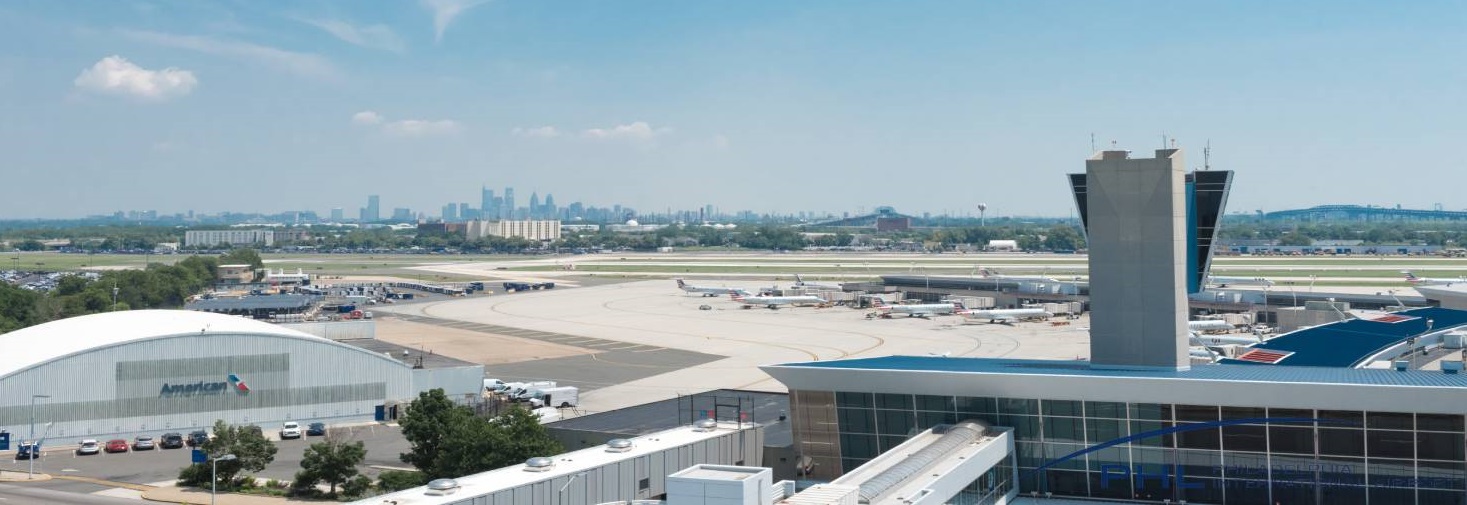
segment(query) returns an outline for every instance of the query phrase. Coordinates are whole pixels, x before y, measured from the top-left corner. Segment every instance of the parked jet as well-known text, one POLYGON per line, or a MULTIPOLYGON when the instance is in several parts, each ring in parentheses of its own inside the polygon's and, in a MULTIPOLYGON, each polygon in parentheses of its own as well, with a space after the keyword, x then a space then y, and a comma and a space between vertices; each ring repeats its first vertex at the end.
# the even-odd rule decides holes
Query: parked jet
POLYGON ((963 315, 968 321, 979 321, 986 320, 990 323, 1010 323, 1027 320, 1041 320, 1051 318, 1053 314, 1042 309, 1036 308, 1021 308, 1019 309, 991 309, 967 311, 963 315))
POLYGON ((956 314, 965 312, 965 309, 961 303, 955 302, 931 304, 909 304, 887 305, 879 298, 875 298, 873 304, 882 317, 890 317, 894 314, 905 314, 909 317, 925 318, 935 316, 956 314))
POLYGON ((1201 335, 1195 332, 1190 332, 1190 340, 1193 345, 1216 347, 1227 345, 1251 345, 1260 343, 1264 340, 1258 335, 1248 334, 1216 335, 1201 335))
POLYGON ((825 299, 812 295, 790 296, 746 296, 742 293, 737 292, 730 295, 734 301, 742 304, 744 308, 750 308, 756 306, 763 306, 772 310, 785 305, 793 306, 804 305, 824 305, 828 303, 825 299))
POLYGON ((1024 282, 1062 282, 1057 279, 1042 275, 1040 276, 1021 276, 1005 275, 988 268, 982 268, 978 271, 985 278, 1024 282))
POLYGON ((1199 333, 1206 332, 1227 332, 1232 331, 1235 327, 1225 321, 1217 319, 1205 319, 1201 320, 1188 321, 1188 326, 1190 331, 1199 333))
POLYGON ((843 287, 839 285, 812 283, 808 283, 803 280, 800 274, 794 274, 795 280, 794 286, 809 289, 833 291, 839 291, 843 290, 843 287))
POLYGON ((1207 279, 1207 284, 1223 288, 1231 286, 1273 286, 1274 282, 1268 279, 1260 277, 1255 278, 1235 277, 1223 277, 1209 276, 1207 279))
POLYGON ((743 292, 743 290, 735 288, 717 287, 703 287, 686 284, 682 279, 676 279, 678 288, 687 293, 697 293, 704 297, 716 297, 724 295, 730 295, 739 292, 743 292))
POLYGON ((1430 278, 1416 277, 1410 270, 1402 271, 1405 276, 1406 281, 1414 285, 1423 285, 1427 286, 1436 285, 1443 285, 1462 284, 1467 283, 1467 277, 1449 278, 1430 278))

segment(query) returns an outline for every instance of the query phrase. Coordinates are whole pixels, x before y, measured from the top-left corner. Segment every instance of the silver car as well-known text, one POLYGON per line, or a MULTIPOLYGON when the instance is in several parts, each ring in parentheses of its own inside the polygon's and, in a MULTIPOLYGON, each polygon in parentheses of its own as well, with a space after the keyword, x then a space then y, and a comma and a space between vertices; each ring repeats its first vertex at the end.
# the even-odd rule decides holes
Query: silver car
POLYGON ((94 439, 85 439, 80 442, 76 450, 76 455, 94 455, 99 453, 101 449, 100 443, 94 439))
POLYGON ((149 436, 139 436, 134 439, 133 448, 134 451, 143 450, 153 450, 155 447, 155 443, 153 437, 149 436))

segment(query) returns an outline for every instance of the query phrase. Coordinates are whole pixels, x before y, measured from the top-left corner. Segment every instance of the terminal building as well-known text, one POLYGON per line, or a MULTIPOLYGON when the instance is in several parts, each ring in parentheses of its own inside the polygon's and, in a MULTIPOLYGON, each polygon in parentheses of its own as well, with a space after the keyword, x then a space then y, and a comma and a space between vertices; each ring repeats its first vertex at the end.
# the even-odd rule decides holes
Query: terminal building
POLYGON ((771 365, 762 369, 789 388, 795 450, 806 461, 809 479, 837 481, 876 461, 929 427, 976 421, 1012 431, 1018 502, 1046 503, 1046 498, 1144 503, 1239 504, 1467 504, 1467 435, 1467 377, 1457 372, 1463 363, 1448 356, 1438 371, 1418 370, 1400 363, 1380 370, 1367 365, 1428 339, 1453 340, 1449 332, 1467 323, 1467 314, 1445 309, 1419 309, 1340 323, 1273 340, 1256 359, 1230 359, 1221 364, 1192 365, 1188 358, 1187 299, 1205 276, 1209 252, 1201 240, 1208 232, 1198 216, 1220 216, 1231 176, 1182 172, 1181 151, 1166 149, 1151 159, 1132 159, 1126 151, 1106 151, 1087 161, 1087 172, 1070 177, 1090 240, 1091 353, 1089 361, 899 356, 771 365))
POLYGON ((256 424, 268 430, 284 421, 337 423, 374 420, 395 406, 412 400, 421 391, 442 387, 450 396, 477 395, 482 384, 483 366, 428 367, 405 362, 380 352, 241 317, 204 312, 171 310, 139 310, 95 314, 60 320, 0 335, 0 430, 28 435, 34 421, 36 436, 69 441, 81 438, 120 437, 204 428, 221 419, 232 424, 256 424))

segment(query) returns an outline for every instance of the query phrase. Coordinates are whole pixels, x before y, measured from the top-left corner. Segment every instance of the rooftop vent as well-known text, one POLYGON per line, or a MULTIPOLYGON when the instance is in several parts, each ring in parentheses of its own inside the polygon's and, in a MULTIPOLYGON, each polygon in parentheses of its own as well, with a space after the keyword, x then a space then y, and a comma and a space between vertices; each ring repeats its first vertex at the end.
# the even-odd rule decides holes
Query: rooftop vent
POLYGON ((547 472, 554 468, 554 461, 552 458, 544 457, 535 457, 529 459, 526 461, 524 470, 531 472, 547 472))
POLYGON ((694 423, 694 431, 701 432, 707 432, 712 431, 717 428, 717 421, 710 419, 703 419, 694 423))
POLYGON ((433 496, 440 496, 453 494, 461 488, 455 479, 446 479, 437 479, 432 481, 427 484, 427 489, 426 494, 433 496))
POLYGON ((628 439, 612 439, 606 443, 607 448, 605 452, 622 453, 627 452, 633 449, 634 443, 628 439))

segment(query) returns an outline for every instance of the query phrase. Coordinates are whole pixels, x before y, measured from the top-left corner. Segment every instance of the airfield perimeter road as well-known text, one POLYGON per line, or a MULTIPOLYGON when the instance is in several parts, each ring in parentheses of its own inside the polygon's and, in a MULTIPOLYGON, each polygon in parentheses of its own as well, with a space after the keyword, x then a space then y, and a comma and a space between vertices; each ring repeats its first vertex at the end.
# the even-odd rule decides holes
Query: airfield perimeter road
MULTIPOLYGON (((901 354, 1071 359, 1088 356, 1088 320, 1083 318, 1059 327, 1040 322, 1015 325, 962 324, 961 318, 867 320, 864 311, 841 307, 824 308, 744 309, 726 298, 706 298, 683 294, 667 279, 455 299, 435 302, 381 307, 373 310, 400 314, 411 321, 444 324, 465 330, 489 324, 492 332, 589 348, 598 352, 583 356, 488 367, 488 374, 555 379, 596 388, 581 395, 582 411, 599 412, 719 388, 783 391, 783 387, 756 368, 765 364, 901 354)), ((748 281, 699 281, 704 284, 742 287, 748 281)))

